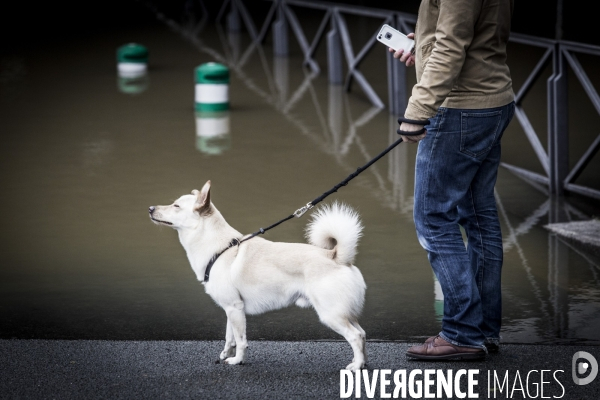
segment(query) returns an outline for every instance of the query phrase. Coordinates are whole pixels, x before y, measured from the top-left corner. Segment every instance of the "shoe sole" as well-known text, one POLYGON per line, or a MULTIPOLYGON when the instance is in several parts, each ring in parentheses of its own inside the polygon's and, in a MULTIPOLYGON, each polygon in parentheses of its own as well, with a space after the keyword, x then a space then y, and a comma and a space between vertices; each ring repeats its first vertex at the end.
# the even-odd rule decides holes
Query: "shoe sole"
POLYGON ((485 353, 480 354, 466 353, 458 353, 446 355, 437 355, 439 356, 431 355, 421 355, 407 352, 406 355, 410 358, 422 360, 436 361, 453 360, 478 360, 485 359, 485 353))

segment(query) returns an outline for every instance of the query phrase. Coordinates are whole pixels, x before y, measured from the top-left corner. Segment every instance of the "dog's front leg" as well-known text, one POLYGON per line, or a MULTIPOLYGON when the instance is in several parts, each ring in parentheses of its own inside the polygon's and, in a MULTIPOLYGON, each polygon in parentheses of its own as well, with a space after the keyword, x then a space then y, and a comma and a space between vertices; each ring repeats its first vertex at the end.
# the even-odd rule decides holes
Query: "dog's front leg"
POLYGON ((226 311, 228 319, 228 322, 231 326, 236 344, 236 356, 225 359, 223 363, 232 364, 239 364, 244 362, 246 357, 247 340, 246 337, 246 321, 244 309, 244 303, 241 301, 237 301, 231 307, 227 307, 226 311))
POLYGON ((229 318, 227 320, 226 331, 225 346, 223 350, 220 355, 220 359, 223 360, 229 357, 235 356, 236 352, 236 344, 233 331, 232 325, 229 318))

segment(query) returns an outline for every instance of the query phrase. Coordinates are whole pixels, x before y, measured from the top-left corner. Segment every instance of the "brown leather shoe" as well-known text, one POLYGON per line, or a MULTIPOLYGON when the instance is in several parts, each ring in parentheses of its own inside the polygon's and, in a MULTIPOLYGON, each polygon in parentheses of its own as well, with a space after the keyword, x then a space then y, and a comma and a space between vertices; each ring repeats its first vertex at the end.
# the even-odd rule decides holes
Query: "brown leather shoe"
POLYGON ((434 341, 438 336, 438 335, 430 337, 424 342, 426 344, 434 341))
POLYGON ((414 359, 429 360, 477 360, 485 358, 486 354, 485 350, 480 348, 476 348, 456 346, 448 342, 439 336, 431 337, 423 344, 409 348, 406 354, 409 357, 414 359))

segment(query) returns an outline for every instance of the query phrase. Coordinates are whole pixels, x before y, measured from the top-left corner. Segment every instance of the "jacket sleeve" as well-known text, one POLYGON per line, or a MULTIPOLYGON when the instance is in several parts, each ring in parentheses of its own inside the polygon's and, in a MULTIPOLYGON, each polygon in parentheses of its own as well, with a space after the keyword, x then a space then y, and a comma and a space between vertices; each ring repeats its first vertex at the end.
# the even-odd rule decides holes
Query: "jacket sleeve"
MULTIPOLYGON (((413 88, 404 117, 411 119, 420 120, 433 117, 451 90, 463 66, 467 50, 473 39, 475 25, 481 10, 481 1, 475 0, 439 0, 439 16, 436 27, 434 44, 419 81, 413 88)), ((418 52, 424 47, 427 43, 419 44, 418 52)))

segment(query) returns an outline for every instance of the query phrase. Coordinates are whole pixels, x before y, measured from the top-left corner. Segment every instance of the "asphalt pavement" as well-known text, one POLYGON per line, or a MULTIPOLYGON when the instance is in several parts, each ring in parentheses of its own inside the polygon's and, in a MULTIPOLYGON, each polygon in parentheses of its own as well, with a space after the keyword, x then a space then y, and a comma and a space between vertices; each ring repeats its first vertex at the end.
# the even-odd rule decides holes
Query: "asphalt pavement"
MULTIPOLYGON (((220 341, 74 341, 52 340, 0 340, 0 398, 5 399, 275 399, 299 398, 336 399, 347 392, 351 398, 357 398, 355 378, 352 374, 353 391, 349 387, 350 377, 345 377, 342 386, 340 370, 348 364, 352 357, 350 346, 343 341, 306 342, 250 341, 247 363, 239 366, 225 365, 216 361, 224 343, 220 341)), ((424 380, 425 370, 439 370, 446 380, 451 369, 454 374, 450 381, 458 379, 458 391, 449 396, 442 390, 440 398, 458 398, 463 394, 468 398, 468 374, 471 369, 472 391, 481 398, 535 398, 600 399, 600 376, 586 386, 575 385, 571 370, 573 355, 580 351, 588 352, 596 359, 600 359, 600 347, 561 345, 502 345, 500 353, 488 355, 485 361, 418 362, 407 360, 405 352, 411 344, 394 342, 367 342, 368 368, 364 373, 370 384, 377 375, 373 398, 382 398, 380 372, 390 370, 383 377, 391 382, 383 388, 383 396, 389 393, 392 397, 397 386, 397 395, 403 399, 401 382, 405 382, 405 398, 425 398, 425 388, 437 397, 437 375, 432 375, 433 385, 427 386, 424 380), (399 383, 394 385, 394 373, 399 383), (414 370, 412 385, 409 379, 414 370)), ((369 398, 366 385, 361 381, 361 398, 369 398)))

